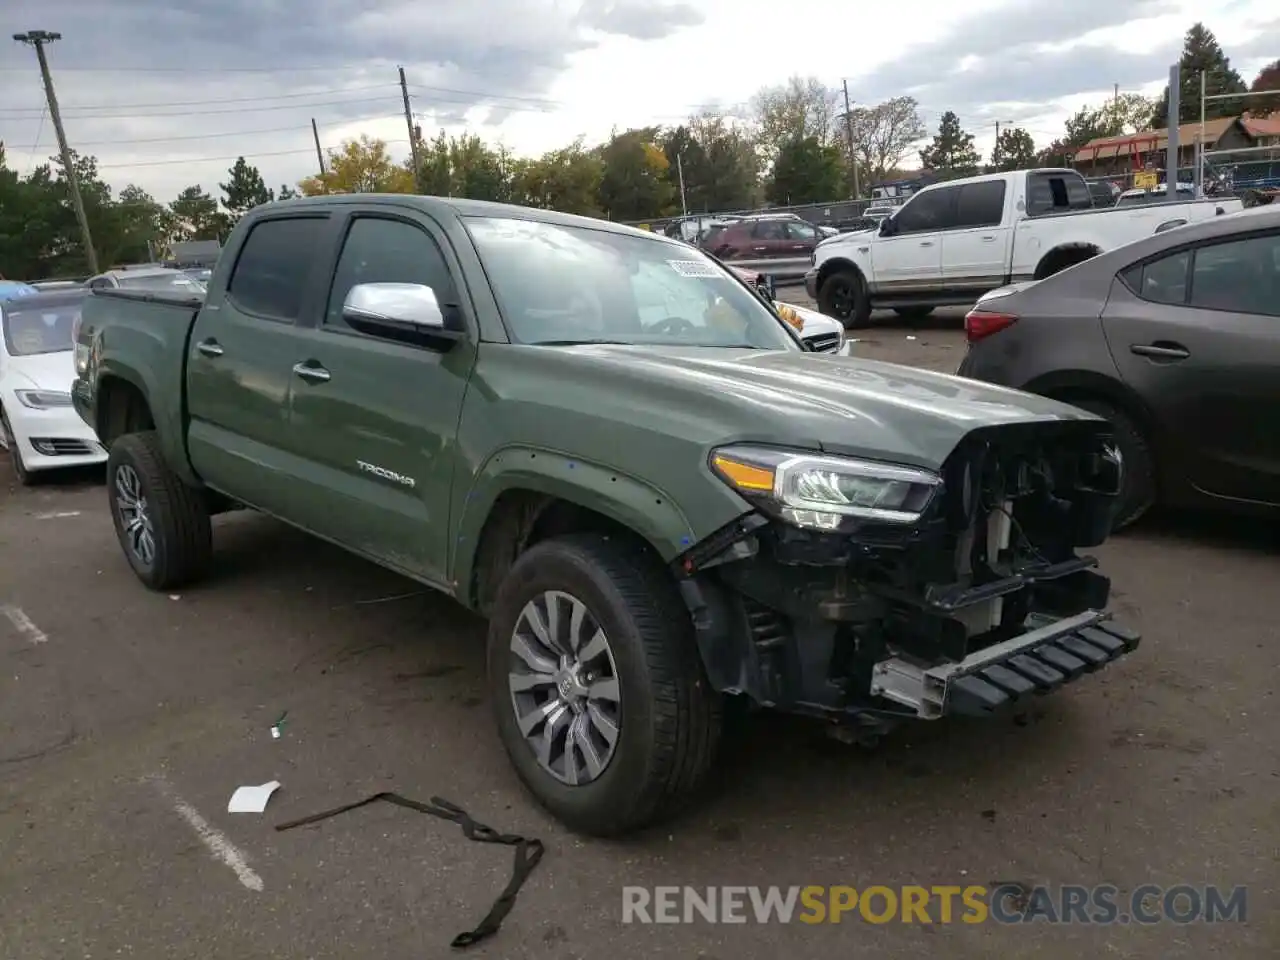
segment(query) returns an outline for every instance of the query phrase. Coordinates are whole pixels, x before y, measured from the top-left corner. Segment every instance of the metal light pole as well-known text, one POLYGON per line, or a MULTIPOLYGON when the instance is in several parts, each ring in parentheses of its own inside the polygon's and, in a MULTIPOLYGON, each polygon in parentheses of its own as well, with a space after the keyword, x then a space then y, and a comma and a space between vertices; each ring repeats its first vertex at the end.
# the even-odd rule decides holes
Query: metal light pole
POLYGON ((683 216, 687 218, 688 215, 685 184, 683 173, 682 156, 682 151, 677 153, 677 166, 682 212, 683 216))
POLYGON ((62 39, 61 33, 38 30, 13 35, 13 40, 35 47, 45 89, 50 116, 54 125, 73 205, 79 224, 87 263, 92 274, 98 273, 98 265, 79 182, 68 145, 44 47, 48 43, 62 39))
POLYGON ((1169 71, 1169 83, 1166 162, 1167 198, 1173 201, 1177 196, 1178 171, 1180 146, 1179 140, 1180 114, 1180 64, 1173 64, 1169 71))

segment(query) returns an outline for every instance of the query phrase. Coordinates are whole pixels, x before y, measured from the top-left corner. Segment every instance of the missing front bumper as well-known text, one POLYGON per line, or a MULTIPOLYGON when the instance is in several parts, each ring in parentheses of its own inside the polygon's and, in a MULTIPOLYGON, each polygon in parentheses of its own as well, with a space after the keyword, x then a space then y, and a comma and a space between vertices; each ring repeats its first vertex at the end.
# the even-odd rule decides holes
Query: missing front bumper
POLYGON ((870 693, 914 710, 918 718, 936 719, 945 715, 985 716, 1042 693, 1050 692, 1135 650, 1140 642, 1140 635, 1113 622, 1107 612, 1089 611, 1059 620, 1037 617, 1028 621, 1028 632, 975 652, 961 661, 928 668, 901 657, 892 657, 874 664, 870 693))

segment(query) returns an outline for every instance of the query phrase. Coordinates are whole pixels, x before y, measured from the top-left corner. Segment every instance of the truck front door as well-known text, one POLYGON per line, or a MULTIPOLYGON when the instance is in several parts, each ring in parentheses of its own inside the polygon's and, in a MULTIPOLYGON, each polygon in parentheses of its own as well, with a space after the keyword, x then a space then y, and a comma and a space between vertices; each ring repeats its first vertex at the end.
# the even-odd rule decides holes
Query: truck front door
POLYGON ((317 533, 420 578, 443 584, 447 562, 449 511, 457 425, 477 340, 471 335, 443 353, 356 332, 342 317, 347 292, 358 283, 413 283, 431 287, 449 319, 468 324, 460 296, 459 272, 447 239, 426 215, 414 211, 392 212, 355 211, 348 216, 325 307, 313 325, 298 331, 289 363, 290 432, 308 460, 304 483, 309 488, 307 526, 317 533))
POLYGON ((187 364, 188 446, 192 466, 207 483, 263 510, 291 518, 296 492, 297 458, 291 454, 287 398, 296 350, 297 323, 322 309, 325 285, 318 281, 332 224, 326 212, 271 216, 257 221, 239 248, 226 284, 211 289, 189 339, 187 364))

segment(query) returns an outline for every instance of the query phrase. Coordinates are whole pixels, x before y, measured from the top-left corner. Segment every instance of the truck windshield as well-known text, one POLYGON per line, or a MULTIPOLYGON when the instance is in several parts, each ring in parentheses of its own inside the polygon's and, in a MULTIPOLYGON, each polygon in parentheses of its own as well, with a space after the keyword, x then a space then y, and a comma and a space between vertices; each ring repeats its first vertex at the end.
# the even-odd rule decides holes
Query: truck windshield
POLYGON ((5 345, 10 356, 26 356, 59 352, 72 350, 72 327, 80 313, 81 305, 78 300, 74 302, 40 306, 13 301, 0 307, 0 317, 5 345))
POLYGON ((802 349, 771 310, 727 270, 697 250, 659 239, 515 218, 469 217, 463 219, 474 241, 513 339, 520 343, 558 345, 606 341, 640 345, 726 347, 784 350, 802 349))

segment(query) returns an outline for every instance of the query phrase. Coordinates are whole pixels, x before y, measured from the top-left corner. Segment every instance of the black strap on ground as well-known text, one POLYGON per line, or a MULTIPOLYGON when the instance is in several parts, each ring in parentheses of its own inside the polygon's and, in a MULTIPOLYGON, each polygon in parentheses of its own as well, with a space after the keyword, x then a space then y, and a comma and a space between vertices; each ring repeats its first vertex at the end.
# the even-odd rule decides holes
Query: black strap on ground
POLYGON ((387 792, 379 792, 365 799, 319 813, 277 825, 275 830, 283 831, 311 824, 381 801, 387 802, 459 824, 465 837, 476 842, 501 844, 515 847, 510 880, 487 914, 474 929, 456 935, 450 945, 460 949, 470 947, 496 933, 513 906, 519 891, 543 856, 545 849, 542 840, 501 833, 472 819, 461 807, 439 797, 431 797, 427 804, 387 792))

